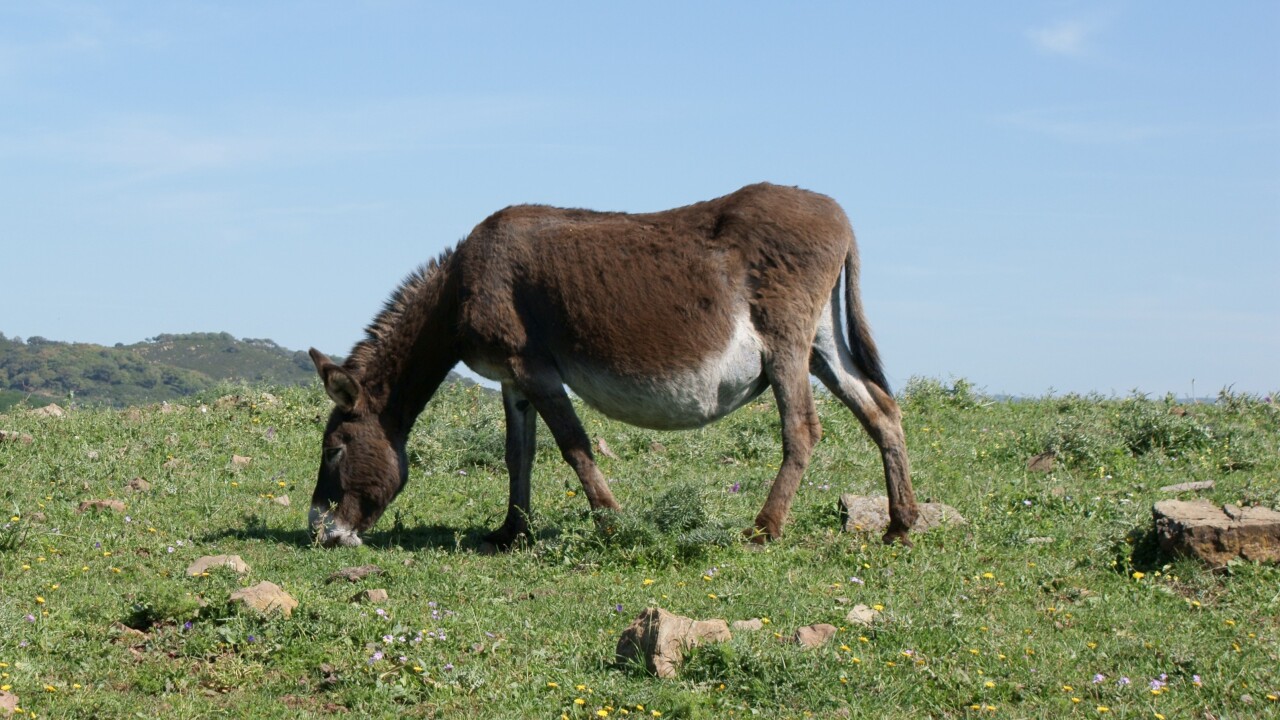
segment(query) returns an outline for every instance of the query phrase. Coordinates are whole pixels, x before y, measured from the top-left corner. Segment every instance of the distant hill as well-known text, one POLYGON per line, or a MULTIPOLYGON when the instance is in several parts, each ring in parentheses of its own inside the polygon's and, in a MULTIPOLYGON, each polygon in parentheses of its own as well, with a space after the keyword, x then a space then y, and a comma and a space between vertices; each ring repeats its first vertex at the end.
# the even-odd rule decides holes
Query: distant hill
POLYGON ((305 385, 316 379, 314 367, 306 352, 289 350, 268 339, 238 339, 226 333, 164 334, 132 345, 116 344, 113 348, 94 344, 51 341, 41 337, 8 339, 0 332, 0 411, 25 400, 35 406, 56 402, 64 404, 73 397, 76 403, 119 407, 180 399, 210 389, 222 382, 239 382, 275 386, 305 385))

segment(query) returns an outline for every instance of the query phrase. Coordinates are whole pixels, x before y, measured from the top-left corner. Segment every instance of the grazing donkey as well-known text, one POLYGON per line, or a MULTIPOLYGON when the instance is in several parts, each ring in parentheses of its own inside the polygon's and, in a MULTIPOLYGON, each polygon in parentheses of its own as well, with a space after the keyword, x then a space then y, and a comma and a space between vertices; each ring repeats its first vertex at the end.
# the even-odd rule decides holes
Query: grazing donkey
POLYGON ((537 412, 544 419, 565 459, 579 477, 592 510, 619 507, 594 459, 590 444, 564 386, 611 418, 654 429, 696 428, 720 419, 772 387, 781 418, 783 462, 750 534, 758 541, 780 537, 791 503, 821 431, 809 377, 813 373, 852 410, 880 449, 892 518, 883 540, 904 542, 917 514, 899 409, 891 394, 860 303, 856 243, 846 215, 832 198, 795 188, 757 183, 720 198, 663 212, 626 214, 524 205, 505 208, 486 219, 452 250, 415 272, 396 290, 341 366, 314 349, 309 351, 334 407, 323 436, 323 455, 309 521, 321 545, 356 545, 405 485, 408 474, 405 447, 412 425, 451 368, 461 361, 482 376, 501 383, 506 422, 506 462, 511 480, 506 522, 487 539, 504 547, 527 531, 537 412), (839 276, 845 274, 842 317, 839 276))

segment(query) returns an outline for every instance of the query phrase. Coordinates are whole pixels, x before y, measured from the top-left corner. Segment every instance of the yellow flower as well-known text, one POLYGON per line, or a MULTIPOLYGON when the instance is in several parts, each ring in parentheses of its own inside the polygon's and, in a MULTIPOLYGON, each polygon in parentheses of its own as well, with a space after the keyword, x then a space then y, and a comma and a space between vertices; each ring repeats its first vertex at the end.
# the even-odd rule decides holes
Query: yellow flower
POLYGON ((1069 685, 1065 685, 1061 687, 1064 692, 1071 692, 1073 691, 1073 687, 1069 685))
POLYGON ((994 574, 990 572, 986 572, 981 575, 985 579, 994 579, 994 574))
POLYGON ((992 681, 987 681, 983 684, 985 688, 994 688, 996 684, 992 681))
POLYGON ((655 582, 653 579, 649 578, 645 578, 643 581, 642 585, 647 586, 651 585, 655 582))
POLYGON ((578 691, 582 691, 586 690, 586 686, 583 684, 579 684, 574 687, 578 691))
POLYGON ((1096 710, 1098 713, 1103 714, 1110 712, 1110 708, 1106 706, 1097 706, 1096 710))
POLYGON ((547 681, 547 687, 552 688, 557 688, 559 687, 558 683, 557 683, 553 681, 549 681, 548 683, 547 681))
POLYGON ((873 609, 878 612, 880 612, 884 610, 884 606, 881 604, 875 604, 874 606, 873 604, 873 609))
POLYGON ((46 684, 43 688, 46 692, 52 693, 57 691, 57 690, 54 686, 46 684))
POLYGON ((41 596, 36 596, 35 600, 37 604, 43 604, 45 603, 45 599, 41 596))
POLYGON ((566 497, 571 498, 576 496, 576 492, 572 490, 568 490, 567 492, 566 490, 566 497))
POLYGON ((1136 580, 1140 580, 1145 577, 1145 573, 1138 571, 1132 572, 1132 577, 1136 580))
POLYGON ((598 709, 595 714, 599 717, 608 717, 609 713, 606 710, 602 709, 598 709))
POLYGON ((1078 704, 1081 702, 1081 698, 1077 697, 1072 697, 1070 701, 1074 704, 1078 704))
POLYGON ((582 706, 580 705, 585 705, 585 700, 582 698, 577 698, 574 700, 574 704, 577 705, 582 706))

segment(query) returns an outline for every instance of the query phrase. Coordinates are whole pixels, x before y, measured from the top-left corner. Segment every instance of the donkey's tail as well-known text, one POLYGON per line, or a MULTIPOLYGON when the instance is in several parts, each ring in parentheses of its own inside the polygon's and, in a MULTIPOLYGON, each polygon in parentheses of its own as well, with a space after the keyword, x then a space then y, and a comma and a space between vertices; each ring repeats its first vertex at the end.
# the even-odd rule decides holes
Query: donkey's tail
POLYGON ((845 286, 845 305, 847 325, 846 334, 852 356, 857 368, 871 381, 877 385, 887 394, 893 394, 885 377, 880 357, 862 308, 859 286, 859 263, 856 241, 851 238, 850 246, 846 255, 844 272, 845 286))

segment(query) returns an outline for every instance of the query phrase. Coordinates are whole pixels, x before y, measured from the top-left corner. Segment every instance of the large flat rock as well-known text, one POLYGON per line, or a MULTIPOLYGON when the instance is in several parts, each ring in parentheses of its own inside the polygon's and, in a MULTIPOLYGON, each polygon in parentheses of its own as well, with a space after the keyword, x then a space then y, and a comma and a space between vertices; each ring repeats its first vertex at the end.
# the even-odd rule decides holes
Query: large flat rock
POLYGON ((1280 562, 1280 512, 1260 507, 1218 506, 1207 500, 1186 501, 1164 500, 1153 505, 1153 515, 1158 542, 1162 551, 1171 554, 1184 554, 1196 557, 1211 565, 1220 566, 1236 558, 1261 562, 1280 562))
MULTIPOLYGON (((843 530, 847 532, 881 532, 889 525, 889 505, 887 496, 864 496, 849 494, 841 494, 839 501, 839 509, 843 530)), ((918 516, 910 530, 914 533, 920 533, 944 524, 953 524, 964 525, 968 523, 953 507, 940 503, 918 503, 918 516)))
POLYGON ((731 636, 727 623, 721 619, 698 621, 671 613, 663 609, 650 607, 643 611, 622 634, 616 648, 616 658, 621 663, 642 658, 649 671, 663 678, 674 677, 683 659, 683 650, 709 642, 721 642, 730 640, 731 636))

